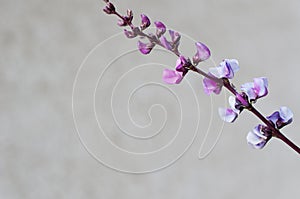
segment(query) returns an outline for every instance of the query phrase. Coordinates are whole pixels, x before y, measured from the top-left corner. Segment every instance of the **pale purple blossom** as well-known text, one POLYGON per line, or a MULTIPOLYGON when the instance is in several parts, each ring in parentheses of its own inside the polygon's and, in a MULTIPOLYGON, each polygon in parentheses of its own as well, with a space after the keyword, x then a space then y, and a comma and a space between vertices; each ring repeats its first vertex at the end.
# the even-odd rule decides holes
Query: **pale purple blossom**
POLYGON ((184 56, 180 55, 176 62, 176 71, 182 72, 186 73, 188 70, 184 67, 187 65, 188 61, 184 56))
POLYGON ((194 64, 198 64, 198 63, 208 59, 209 58, 211 54, 209 48, 204 44, 200 42, 197 42, 195 43, 197 51, 193 58, 193 62, 194 64))
POLYGON ((162 22, 158 21, 154 22, 154 23, 156 27, 156 33, 157 37, 159 37, 163 35, 166 31, 166 27, 162 22))
POLYGON ((225 59, 216 67, 210 68, 209 71, 212 75, 218 78, 225 78, 232 79, 234 77, 234 73, 238 71, 239 69, 238 61, 234 59, 225 59))
POLYGON ((183 77, 183 72, 179 72, 175 70, 165 69, 164 68, 163 75, 163 81, 168 84, 178 84, 182 81, 183 77))
POLYGON ((280 107, 280 110, 275 112, 271 115, 267 117, 268 120, 272 122, 275 126, 275 127, 279 129, 285 126, 286 125, 291 123, 293 119, 293 114, 291 110, 287 107, 280 107))
POLYGON ((229 98, 229 104, 231 108, 222 108, 224 107, 219 108, 219 114, 221 118, 223 121, 231 123, 235 121, 238 116, 238 115, 240 112, 240 110, 236 108, 237 102, 235 97, 231 96, 229 98))
POLYGON ((262 149, 268 141, 270 138, 270 136, 265 135, 263 131, 262 130, 263 126, 261 125, 257 125, 253 130, 248 133, 247 138, 247 143, 251 146, 256 149, 262 149))
POLYGON ((263 77, 259 77, 261 78, 254 78, 254 81, 252 82, 246 83, 241 86, 241 90, 247 95, 249 100, 252 101, 254 101, 258 99, 259 98, 266 96, 268 93, 268 88, 267 90, 268 85, 268 81, 267 78, 263 77))
POLYGON ((179 56, 179 57, 176 62, 176 70, 165 69, 163 72, 163 80, 165 83, 172 84, 179 84, 188 71, 189 70, 184 67, 188 64, 188 60, 183 56, 179 56))
POLYGON ((141 25, 140 26, 141 30, 143 30, 147 28, 151 25, 150 19, 144 14, 141 14, 141 25))
POLYGON ((150 43, 144 43, 140 41, 137 42, 139 51, 143 54, 149 54, 153 48, 154 46, 154 44, 150 43))
MULTIPOLYGON (((215 81, 209 78, 205 77, 204 79, 203 77, 203 84, 204 92, 208 95, 210 95, 212 93, 219 94, 221 91, 222 85, 219 84, 215 81)), ((210 73, 207 75, 213 76, 210 73)))
POLYGON ((175 44, 178 43, 181 37, 181 36, 177 31, 169 30, 169 34, 173 43, 175 44))
POLYGON ((220 107, 218 111, 219 113, 219 115, 223 121, 230 123, 234 122, 238 115, 238 114, 231 109, 230 108, 226 108, 220 107))

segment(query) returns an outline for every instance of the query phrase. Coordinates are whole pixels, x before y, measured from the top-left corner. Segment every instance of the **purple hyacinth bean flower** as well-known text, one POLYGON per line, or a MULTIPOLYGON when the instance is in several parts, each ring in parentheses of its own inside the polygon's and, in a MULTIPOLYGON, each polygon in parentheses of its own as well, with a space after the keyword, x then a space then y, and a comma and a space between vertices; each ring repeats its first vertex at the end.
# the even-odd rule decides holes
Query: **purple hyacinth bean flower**
POLYGON ((166 27, 162 22, 158 21, 154 22, 154 23, 156 27, 156 33, 157 37, 159 37, 163 35, 166 31, 166 27))
POLYGON ((141 25, 140 26, 141 30, 143 30, 147 28, 151 25, 150 19, 144 14, 141 14, 141 25))
POLYGON ((256 149, 262 149, 266 144, 270 138, 267 137, 269 136, 264 135, 264 133, 262 131, 262 125, 257 125, 253 130, 248 133, 247 138, 247 143, 251 146, 256 149))
POLYGON ((271 115, 267 117, 268 120, 272 122, 275 126, 275 127, 279 129, 291 123, 293 119, 293 114, 291 110, 289 108, 285 107, 280 107, 280 110, 275 112, 271 115))
POLYGON ((226 122, 230 123, 234 122, 238 115, 235 111, 229 108, 225 108, 221 107, 219 109, 219 114, 222 120, 226 122))
POLYGON ((238 71, 239 69, 238 61, 234 59, 226 59, 220 63, 219 66, 211 68, 209 70, 212 75, 218 78, 225 78, 232 79, 234 77, 234 73, 238 71))
MULTIPOLYGON (((219 94, 221 91, 222 87, 221 85, 217 83, 213 80, 209 78, 205 77, 203 80, 203 82, 204 92, 208 95, 210 95, 212 93, 219 94)), ((211 76, 213 76, 210 73, 208 74, 211 76)))
POLYGON ((193 58, 193 62, 194 64, 198 64, 198 63, 208 59, 210 57, 211 53, 208 47, 204 44, 200 42, 196 42, 195 45, 196 45, 197 51, 193 58))
POLYGON ((223 121, 231 123, 235 121, 238 116, 238 115, 240 112, 240 110, 236 109, 236 106, 237 102, 235 97, 231 96, 229 98, 229 104, 231 108, 219 108, 219 114, 221 118, 223 121))
POLYGON ((176 62, 176 71, 182 72, 186 73, 188 71, 185 67, 188 62, 188 61, 184 56, 180 55, 176 62))
POLYGON ((183 77, 183 72, 179 72, 175 70, 165 69, 164 68, 163 75, 163 81, 168 84, 178 84, 182 81, 183 77))
POLYGON ((178 32, 171 30, 169 30, 169 34, 173 43, 176 44, 180 41, 181 36, 178 32))
POLYGON ((139 51, 143 54, 149 54, 153 48, 154 46, 154 44, 150 43, 144 43, 140 41, 138 41, 138 47, 139 51))
POLYGON ((254 101, 258 99, 267 95, 268 93, 268 88, 267 90, 268 85, 268 81, 267 78, 263 77, 259 77, 261 78, 254 78, 254 82, 252 82, 246 83, 241 86, 241 90, 247 95, 249 100, 252 101, 254 101))

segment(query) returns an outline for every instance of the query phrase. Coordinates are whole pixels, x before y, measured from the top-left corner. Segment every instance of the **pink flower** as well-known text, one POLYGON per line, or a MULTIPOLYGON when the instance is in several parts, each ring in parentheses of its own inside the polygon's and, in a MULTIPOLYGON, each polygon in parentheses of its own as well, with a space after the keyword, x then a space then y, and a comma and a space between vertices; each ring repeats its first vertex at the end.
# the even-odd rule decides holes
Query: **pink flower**
MULTIPOLYGON (((222 86, 217 83, 211 79, 207 78, 206 76, 203 80, 203 82, 204 92, 208 95, 212 93, 219 94, 221 91, 222 86)), ((210 73, 209 75, 211 75, 210 73)))
POLYGON ((194 64, 198 64, 198 63, 208 59, 209 58, 211 54, 209 48, 204 44, 200 42, 196 42, 195 44, 197 49, 197 51, 193 58, 193 62, 194 64))
POLYGON ((163 72, 163 80, 165 83, 172 84, 178 84, 182 81, 183 77, 187 74, 188 71, 189 70, 185 68, 186 64, 188 64, 188 60, 183 56, 181 56, 177 59, 176 64, 176 70, 165 69, 163 72))
POLYGON ((174 70, 166 69, 164 69, 163 74, 163 81, 168 84, 178 84, 182 81, 183 77, 183 72, 179 72, 174 70))
POLYGON ((153 48, 154 46, 154 44, 150 43, 144 43, 140 41, 138 41, 138 47, 139 51, 143 54, 149 54, 153 48))

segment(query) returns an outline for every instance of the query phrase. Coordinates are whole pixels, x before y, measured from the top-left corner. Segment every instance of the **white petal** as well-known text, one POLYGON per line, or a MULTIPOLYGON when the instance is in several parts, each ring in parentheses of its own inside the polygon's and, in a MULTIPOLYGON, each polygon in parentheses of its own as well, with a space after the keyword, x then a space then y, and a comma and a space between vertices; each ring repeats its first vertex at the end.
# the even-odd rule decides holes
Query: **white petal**
POLYGON ((291 118, 292 120, 293 114, 292 112, 289 108, 285 107, 281 107, 279 113, 280 116, 283 120, 283 122, 288 122, 291 118))
POLYGON ((261 145, 265 142, 262 138, 259 137, 251 131, 250 131, 247 136, 247 143, 252 146, 252 147, 258 149, 260 149, 265 145, 261 145))
POLYGON ((235 59, 226 59, 227 63, 229 63, 234 73, 238 71, 240 67, 239 68, 239 64, 237 60, 235 59))
POLYGON ((234 121, 237 117, 239 115, 232 110, 233 109, 221 108, 220 106, 219 110, 219 114, 222 120, 229 123, 235 122, 234 121))
POLYGON ((241 90, 246 93, 246 94, 250 100, 255 100, 257 96, 254 91, 254 83, 252 82, 248 82, 250 83, 246 83, 241 86, 241 90))
POLYGON ((230 96, 229 99, 229 104, 231 108, 235 113, 239 113, 240 111, 237 109, 235 107, 236 102, 236 98, 234 96, 230 96))

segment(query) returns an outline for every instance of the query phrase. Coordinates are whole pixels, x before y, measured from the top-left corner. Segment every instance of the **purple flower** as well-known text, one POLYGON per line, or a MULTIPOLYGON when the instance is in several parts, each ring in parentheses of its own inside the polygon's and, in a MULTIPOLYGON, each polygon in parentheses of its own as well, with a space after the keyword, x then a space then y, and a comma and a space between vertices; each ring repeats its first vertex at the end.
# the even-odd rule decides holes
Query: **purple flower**
POLYGON ((173 43, 176 44, 180 41, 181 36, 178 32, 171 30, 169 30, 169 34, 173 43))
POLYGON ((209 70, 212 75, 218 78, 225 78, 232 79, 234 77, 234 73, 238 71, 239 69, 238 61, 234 59, 224 59, 219 65, 219 66, 211 68, 209 70))
MULTIPOLYGON (((208 95, 212 93, 219 94, 221 91, 222 85, 221 85, 217 83, 213 80, 209 78, 205 77, 203 80, 203 82, 204 92, 208 95)), ((213 76, 210 73, 207 75, 213 76)))
POLYGON ((133 31, 131 31, 124 29, 124 33, 127 38, 134 38, 138 35, 133 31))
POLYGON ((271 137, 271 136, 266 136, 262 130, 263 126, 261 125, 257 125, 253 130, 248 133, 247 138, 247 143, 251 146, 256 149, 262 149, 271 137))
POLYGON ((263 77, 259 77, 261 78, 254 78, 254 82, 252 82, 246 83, 241 86, 241 90, 247 95, 249 100, 251 101, 255 101, 259 98, 266 96, 268 93, 267 86, 268 88, 268 83, 267 78, 263 77))
POLYGON ((188 71, 189 70, 185 68, 185 66, 190 63, 189 62, 185 57, 181 55, 177 60, 176 63, 176 70, 172 70, 166 69, 163 71, 163 80, 165 83, 172 84, 179 84, 188 71))
POLYGON ((197 51, 193 58, 193 62, 194 64, 198 64, 198 63, 208 59, 209 58, 211 54, 209 48, 204 44, 200 42, 196 42, 195 44, 197 49, 197 51))
POLYGON ((219 114, 221 118, 223 121, 231 123, 235 121, 238 116, 238 115, 240 112, 240 110, 236 109, 236 106, 237 102, 235 97, 231 96, 229 98, 229 103, 231 108, 219 108, 219 114))
POLYGON ((165 33, 166 31, 166 27, 162 22, 158 21, 154 22, 154 23, 156 27, 156 33, 157 37, 159 37, 165 33))
POLYGON ((271 115, 267 117, 268 120, 272 122, 275 126, 275 127, 279 129, 285 126, 286 125, 291 123, 293 119, 293 114, 291 110, 289 108, 285 107, 280 107, 280 110, 275 112, 271 115))
POLYGON ((219 110, 219 114, 222 120, 226 122, 230 123, 234 122, 238 115, 238 114, 233 111, 232 109, 220 107, 219 110))
POLYGON ((139 51, 143 54, 149 54, 153 48, 154 46, 154 44, 150 43, 144 43, 140 41, 138 41, 138 47, 139 51))
POLYGON ((149 18, 144 14, 141 14, 141 25, 140 26, 141 30, 143 30, 150 26, 151 23, 149 18))
POLYGON ((184 67, 188 64, 188 61, 184 56, 180 55, 176 62, 176 71, 181 72, 183 72, 185 73, 189 70, 184 67))
POLYGON ((168 84, 178 84, 182 81, 183 77, 183 72, 179 72, 174 70, 164 69, 163 74, 163 81, 168 84))
POLYGON ((160 37, 160 41, 161 43, 164 47, 165 48, 168 50, 172 50, 172 47, 169 41, 168 42, 165 36, 161 36, 163 37, 160 37))

